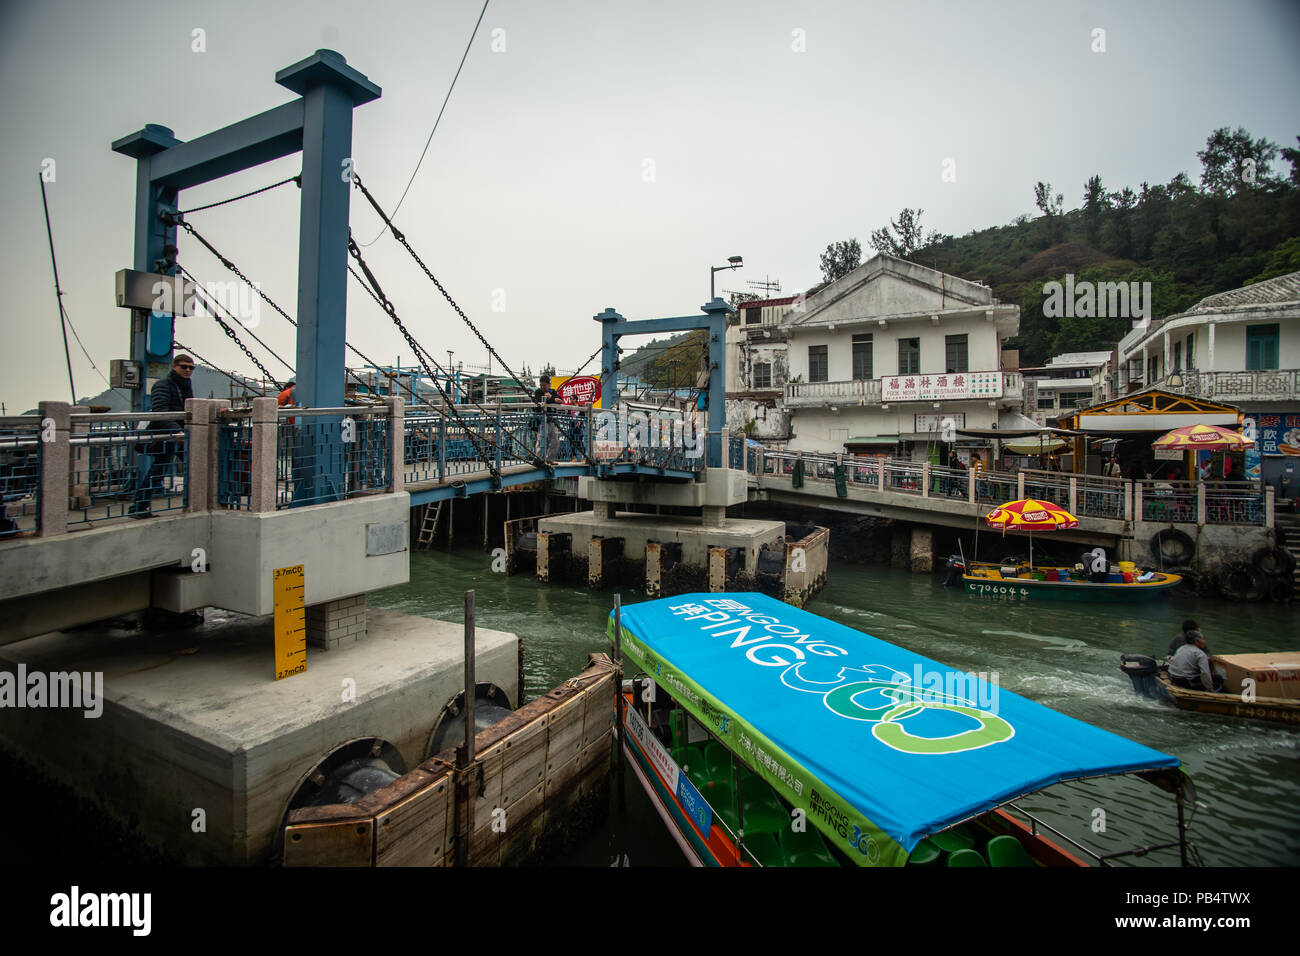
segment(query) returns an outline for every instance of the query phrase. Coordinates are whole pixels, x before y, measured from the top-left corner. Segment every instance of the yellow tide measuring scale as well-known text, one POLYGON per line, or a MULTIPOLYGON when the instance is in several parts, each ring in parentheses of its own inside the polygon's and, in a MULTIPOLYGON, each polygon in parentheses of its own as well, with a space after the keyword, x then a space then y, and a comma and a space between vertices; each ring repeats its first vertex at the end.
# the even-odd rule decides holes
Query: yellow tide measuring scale
POLYGON ((274 569, 274 593, 275 679, 279 680, 306 671, 305 592, 304 565, 274 569))

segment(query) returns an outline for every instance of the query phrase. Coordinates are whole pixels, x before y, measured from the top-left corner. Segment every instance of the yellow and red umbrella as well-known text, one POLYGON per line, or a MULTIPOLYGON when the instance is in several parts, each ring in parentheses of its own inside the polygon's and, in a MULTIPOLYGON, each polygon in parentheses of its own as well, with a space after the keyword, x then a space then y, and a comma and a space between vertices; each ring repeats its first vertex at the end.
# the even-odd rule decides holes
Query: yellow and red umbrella
POLYGON ((986 521, 989 526, 1005 531, 1009 529, 1014 530, 1038 531, 1072 529, 1078 526, 1078 519, 1065 509, 1051 502, 1034 499, 1022 499, 1002 504, 986 516, 986 521))
POLYGON ((1159 449, 1225 451, 1241 450, 1252 446, 1256 443, 1239 433, 1223 427, 1199 424, 1174 429, 1153 442, 1153 447, 1159 449))
POLYGON ((1051 502, 1034 499, 1021 499, 1002 504, 986 516, 988 526, 1000 529, 1005 533, 1007 529, 1028 531, 1030 538, 1030 568, 1033 568, 1032 541, 1032 532, 1037 531, 1064 530, 1078 527, 1079 520, 1067 510, 1051 502))

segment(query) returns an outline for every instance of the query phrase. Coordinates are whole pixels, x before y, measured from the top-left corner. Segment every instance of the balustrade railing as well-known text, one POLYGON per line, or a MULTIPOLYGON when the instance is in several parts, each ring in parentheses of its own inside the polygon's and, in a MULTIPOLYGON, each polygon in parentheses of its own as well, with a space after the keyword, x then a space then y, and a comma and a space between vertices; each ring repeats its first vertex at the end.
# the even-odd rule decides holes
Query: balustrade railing
POLYGON ((0 418, 0 539, 38 530, 40 509, 42 429, 40 415, 0 418))

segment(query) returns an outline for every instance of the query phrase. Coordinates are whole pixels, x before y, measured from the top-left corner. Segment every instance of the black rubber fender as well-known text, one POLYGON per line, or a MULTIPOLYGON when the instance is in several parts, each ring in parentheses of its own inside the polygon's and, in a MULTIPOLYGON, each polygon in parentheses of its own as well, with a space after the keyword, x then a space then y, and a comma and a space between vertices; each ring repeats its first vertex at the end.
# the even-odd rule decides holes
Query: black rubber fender
POLYGON ((1216 582, 1222 595, 1231 599, 1246 601, 1258 601, 1269 595, 1269 579, 1255 565, 1243 562, 1235 562, 1222 567, 1216 576, 1216 582))
POLYGON ((1196 550, 1194 541, 1184 532, 1171 528, 1165 528, 1156 533, 1151 540, 1151 549, 1163 565, 1188 565, 1194 557, 1196 550))
POLYGON ((1252 555, 1252 561, 1266 576, 1290 578, 1295 570, 1295 560, 1292 554, 1284 548, 1266 546, 1259 549, 1252 555))
POLYGON ((1293 582, 1285 577, 1271 580, 1269 588, 1269 597, 1272 602, 1283 604, 1290 604, 1294 601, 1295 589, 1293 582))

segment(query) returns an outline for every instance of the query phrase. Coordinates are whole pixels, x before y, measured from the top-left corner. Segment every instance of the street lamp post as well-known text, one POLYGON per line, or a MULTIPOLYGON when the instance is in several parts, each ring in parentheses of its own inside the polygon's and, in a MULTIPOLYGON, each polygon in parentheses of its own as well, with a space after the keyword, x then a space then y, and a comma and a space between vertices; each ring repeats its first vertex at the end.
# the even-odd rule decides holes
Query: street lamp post
POLYGON ((715 278, 716 272, 731 269, 736 269, 743 266, 743 256, 732 256, 728 258, 728 265, 722 266, 710 267, 710 300, 716 297, 715 288, 715 278))

